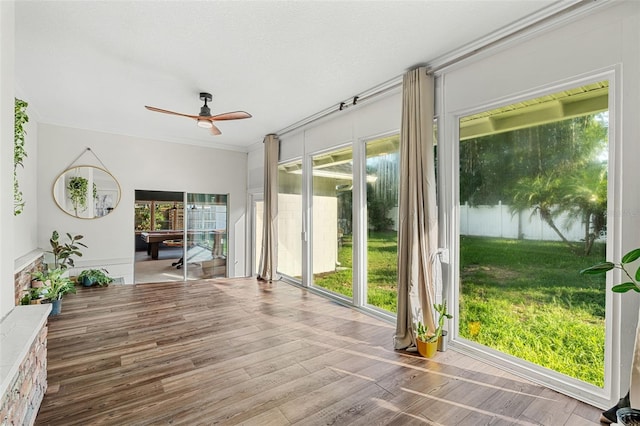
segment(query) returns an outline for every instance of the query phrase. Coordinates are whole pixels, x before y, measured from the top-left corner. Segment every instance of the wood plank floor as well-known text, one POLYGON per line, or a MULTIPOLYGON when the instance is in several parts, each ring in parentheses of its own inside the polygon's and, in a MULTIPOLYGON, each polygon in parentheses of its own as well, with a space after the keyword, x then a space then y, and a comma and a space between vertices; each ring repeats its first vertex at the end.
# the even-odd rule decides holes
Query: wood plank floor
POLYGON ((326 425, 598 425, 599 410, 450 350, 430 360, 392 349, 393 326, 284 283, 265 284, 252 279, 225 279, 187 282, 110 286, 106 288, 83 288, 63 300, 62 314, 49 320, 48 360, 48 389, 35 424, 40 425, 85 425, 96 424, 129 425, 165 424, 326 425))

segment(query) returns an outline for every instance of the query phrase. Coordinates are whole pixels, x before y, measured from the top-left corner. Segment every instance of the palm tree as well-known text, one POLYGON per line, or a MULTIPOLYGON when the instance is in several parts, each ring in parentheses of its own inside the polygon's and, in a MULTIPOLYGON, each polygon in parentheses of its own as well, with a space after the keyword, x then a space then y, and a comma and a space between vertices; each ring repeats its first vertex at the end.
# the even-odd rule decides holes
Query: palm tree
POLYGON ((513 197, 510 206, 512 216, 527 209, 533 209, 532 215, 538 214, 543 221, 555 232, 566 245, 573 249, 574 247, 555 224, 554 219, 562 210, 560 203, 565 193, 566 181, 560 177, 559 173, 550 172, 531 177, 524 177, 518 180, 512 192, 513 197))
POLYGON ((564 211, 568 212, 571 218, 580 219, 584 225, 584 239, 585 243, 584 254, 589 255, 595 241, 606 229, 607 189, 607 168, 606 163, 591 163, 568 178, 568 190, 561 201, 560 208, 564 211))

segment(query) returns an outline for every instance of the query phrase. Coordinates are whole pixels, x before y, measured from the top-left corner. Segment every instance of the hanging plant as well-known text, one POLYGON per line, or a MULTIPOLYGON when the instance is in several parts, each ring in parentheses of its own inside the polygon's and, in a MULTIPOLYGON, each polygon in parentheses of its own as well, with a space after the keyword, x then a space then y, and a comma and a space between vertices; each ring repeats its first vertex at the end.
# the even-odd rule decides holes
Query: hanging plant
POLYGON ((71 199, 74 210, 76 217, 78 214, 78 208, 81 208, 83 212, 87 207, 87 203, 88 181, 86 178, 79 176, 75 176, 70 179, 67 185, 67 189, 69 193, 69 198, 71 199))
POLYGON ((19 183, 17 177, 17 166, 23 166, 23 161, 27 156, 25 148, 25 139, 26 131, 24 126, 29 120, 26 110, 28 103, 15 97, 15 103, 14 112, 15 116, 14 127, 14 215, 18 215, 22 213, 25 203, 23 200, 23 195, 19 188, 19 183))

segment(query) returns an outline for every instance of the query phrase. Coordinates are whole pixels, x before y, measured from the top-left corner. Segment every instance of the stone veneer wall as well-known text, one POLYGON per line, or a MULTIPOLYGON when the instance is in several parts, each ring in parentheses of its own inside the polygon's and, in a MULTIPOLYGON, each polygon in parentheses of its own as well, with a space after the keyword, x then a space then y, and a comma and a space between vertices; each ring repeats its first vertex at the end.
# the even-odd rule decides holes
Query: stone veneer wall
POLYGON ((37 259, 30 263, 22 269, 14 274, 15 298, 15 304, 16 306, 20 304, 20 300, 27 292, 31 286, 31 273, 35 271, 42 270, 43 264, 43 256, 37 257, 37 259))
POLYGON ((31 273, 43 267, 43 251, 38 249, 15 260, 14 276, 15 306, 5 317, 0 319, 0 425, 33 425, 47 388, 47 327, 48 315, 51 309, 51 305, 40 305, 20 306, 19 301, 31 285, 31 273))
POLYGON ((47 329, 46 324, 40 331, 28 350, 26 358, 21 363, 7 390, 2 396, 0 407, 0 419, 3 425, 33 425, 47 387, 47 351, 46 347, 47 337, 47 329))

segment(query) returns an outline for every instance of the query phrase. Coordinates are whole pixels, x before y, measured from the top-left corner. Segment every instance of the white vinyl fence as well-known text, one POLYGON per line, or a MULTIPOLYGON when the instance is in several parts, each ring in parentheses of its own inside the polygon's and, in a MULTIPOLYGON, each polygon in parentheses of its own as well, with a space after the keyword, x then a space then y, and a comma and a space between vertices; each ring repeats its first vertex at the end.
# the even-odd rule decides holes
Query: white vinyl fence
MULTIPOLYGON (((531 240, 560 241, 562 240, 552 228, 541 219, 539 215, 531 209, 512 214, 509 206, 501 204, 493 206, 470 206, 466 204, 460 206, 460 235, 511 238, 515 239, 520 238, 531 240)), ((580 219, 571 219, 565 214, 553 218, 555 225, 569 241, 584 241, 584 225, 580 219)))

